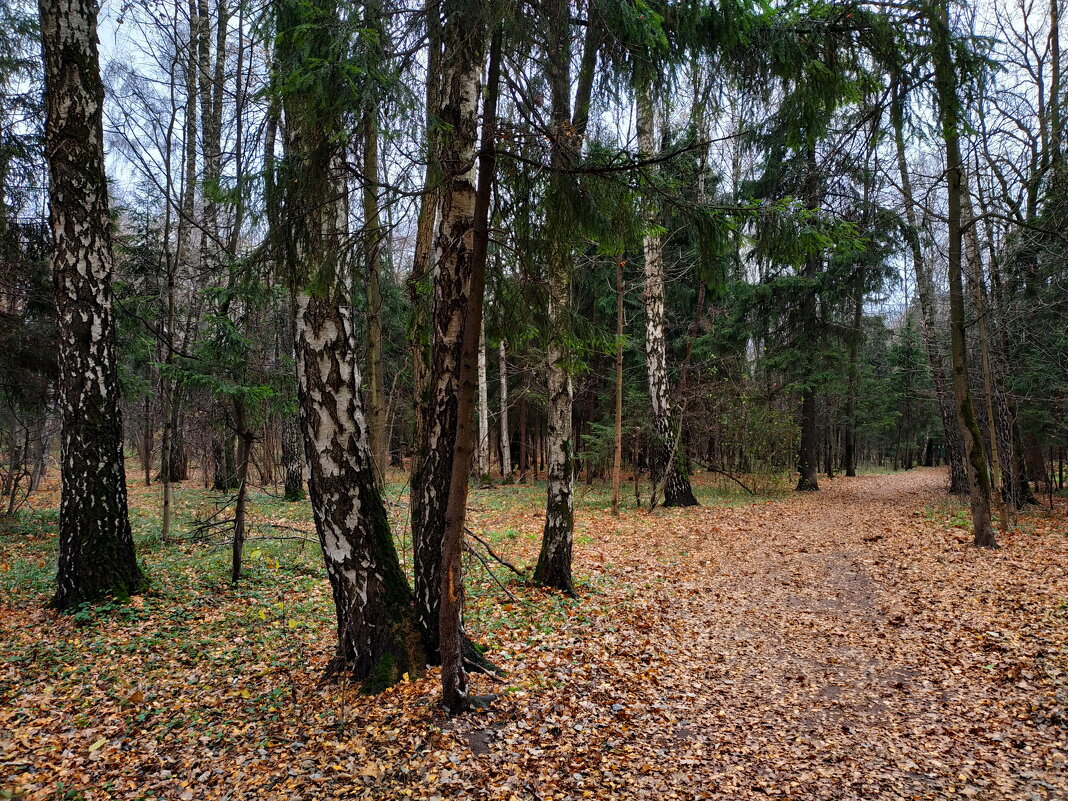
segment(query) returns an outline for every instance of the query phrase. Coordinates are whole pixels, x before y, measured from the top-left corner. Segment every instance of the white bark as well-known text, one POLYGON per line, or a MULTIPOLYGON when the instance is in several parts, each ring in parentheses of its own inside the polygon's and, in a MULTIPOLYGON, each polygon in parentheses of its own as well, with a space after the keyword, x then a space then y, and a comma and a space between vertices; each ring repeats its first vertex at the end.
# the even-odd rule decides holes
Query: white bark
POLYGON ((510 448, 510 441, 508 407, 508 389, 506 343, 502 337, 499 346, 500 413, 499 411, 500 433, 501 469, 502 478, 510 475, 512 471, 510 448))
POLYGON ((487 371, 487 361, 484 322, 480 330, 478 357, 478 442, 477 453, 479 476, 481 482, 489 476, 490 467, 489 428, 489 415, 487 371))

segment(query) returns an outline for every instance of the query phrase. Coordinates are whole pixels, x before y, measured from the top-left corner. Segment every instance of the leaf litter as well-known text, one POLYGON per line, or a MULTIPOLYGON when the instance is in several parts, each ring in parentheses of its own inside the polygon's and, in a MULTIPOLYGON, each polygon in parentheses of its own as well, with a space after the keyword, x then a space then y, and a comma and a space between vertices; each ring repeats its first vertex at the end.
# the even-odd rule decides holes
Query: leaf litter
MULTIPOLYGON (((974 550, 937 469, 903 473, 824 481, 822 490, 743 505, 611 514, 604 504, 586 503, 576 515, 576 567, 581 596, 575 602, 504 577, 513 599, 474 566, 469 567, 468 629, 507 674, 504 686, 475 677, 473 692, 500 694, 490 709, 449 720, 439 709, 436 671, 369 698, 347 683, 319 686, 319 671, 331 654, 333 630, 328 589, 310 552, 302 569, 287 569, 286 551, 259 557, 247 583, 232 590, 189 546, 186 560, 153 569, 154 591, 106 614, 61 617, 41 608, 41 595, 9 592, 0 604, 0 797, 95 799, 542 799, 1068 799, 1068 628, 1068 531, 1063 513, 1030 513, 995 552, 974 550)), ((471 526, 508 560, 529 566, 536 560, 541 521, 535 489, 504 487, 474 493, 471 526)), ((6 535, 1 541, 29 560, 46 538, 6 535)))

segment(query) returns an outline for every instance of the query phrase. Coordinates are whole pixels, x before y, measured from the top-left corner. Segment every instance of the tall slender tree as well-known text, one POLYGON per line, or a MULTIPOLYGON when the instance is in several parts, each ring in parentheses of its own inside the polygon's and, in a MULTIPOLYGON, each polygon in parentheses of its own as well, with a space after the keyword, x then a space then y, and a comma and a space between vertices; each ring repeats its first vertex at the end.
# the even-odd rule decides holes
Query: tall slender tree
POLYGON ((574 217, 581 214, 573 175, 568 173, 578 164, 589 115, 600 28, 592 6, 577 77, 574 110, 572 106, 570 3, 566 0, 552 0, 543 6, 547 32, 545 71, 551 99, 550 177, 546 203, 546 268, 548 288, 547 399, 547 502, 541 549, 534 575, 535 583, 574 594, 572 572, 574 455, 572 449, 572 418, 573 410, 572 357, 568 349, 572 312, 571 277, 574 242, 574 217))
MULTIPOLYGON (((468 321, 476 313, 473 354, 476 361, 482 285, 477 282, 475 257, 476 163, 480 87, 488 38, 488 9, 485 1, 450 0, 441 9, 441 87, 434 115, 442 123, 434 157, 441 179, 438 191, 437 229, 434 243, 433 324, 427 400, 423 425, 424 442, 417 444, 421 462, 412 482, 412 529, 417 613, 428 657, 435 664, 443 657, 441 619, 454 620, 462 594, 462 580, 445 549, 448 529, 463 521, 467 476, 475 442, 472 433, 473 394, 468 400, 462 370, 468 321), (449 604, 443 612, 443 580, 449 588, 449 604), (464 474, 463 486, 453 483, 458 470, 464 474), (443 572, 443 562, 449 562, 452 573, 443 572)), ((453 669, 454 694, 445 701, 451 710, 464 706, 464 689, 453 669)), ((476 661, 478 654, 460 631, 464 658, 476 661)))
POLYGON ((982 437, 976 416, 970 388, 966 338, 967 324, 965 313, 962 266, 962 213, 963 169, 960 145, 960 133, 963 121, 959 88, 959 67, 954 56, 954 42, 949 25, 949 0, 933 0, 927 3, 925 10, 931 38, 935 93, 937 99, 939 120, 945 153, 948 205, 947 212, 951 355, 957 419, 964 439, 969 478, 974 544, 981 547, 997 547, 990 518, 991 486, 982 437))
MULTIPOLYGON (((685 507, 697 505, 685 468, 686 460, 681 447, 677 421, 672 410, 667 368, 667 351, 665 335, 664 285, 665 275, 663 237, 655 205, 651 200, 647 203, 646 220, 647 229, 643 239, 645 277, 644 294, 648 389, 652 407, 653 421, 658 445, 656 455, 658 475, 655 480, 662 487, 665 507, 685 507)), ((655 132, 655 112, 649 76, 644 70, 637 73, 635 81, 636 105, 636 121, 639 149, 644 157, 653 157, 657 152, 655 132)))

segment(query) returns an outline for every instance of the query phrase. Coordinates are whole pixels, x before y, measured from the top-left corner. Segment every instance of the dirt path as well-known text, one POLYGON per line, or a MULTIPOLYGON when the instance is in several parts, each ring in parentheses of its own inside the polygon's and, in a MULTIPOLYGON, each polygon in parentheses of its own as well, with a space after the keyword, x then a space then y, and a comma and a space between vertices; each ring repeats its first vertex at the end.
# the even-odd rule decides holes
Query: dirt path
POLYGON ((574 668, 543 655, 544 667, 580 695, 576 706, 547 698, 542 719, 471 733, 491 764, 501 757, 521 770, 497 774, 523 798, 543 797, 536 779, 519 782, 518 775, 541 775, 569 795, 701 798, 888 799, 894 798, 1067 799, 1065 748, 1064 703, 1048 680, 1058 651, 1043 633, 1048 616, 1067 596, 1063 542, 1033 542, 1020 534, 994 554, 968 548, 966 531, 935 525, 922 511, 942 497, 943 476, 937 470, 911 473, 834 481, 817 494, 730 511, 710 509, 662 514, 670 533, 620 569, 625 573, 663 564, 663 575, 652 569, 651 594, 635 596, 630 626, 611 615, 588 621, 589 644, 575 647, 586 666, 574 668), (509 759, 533 744, 541 770, 521 759, 509 759), (664 545, 686 540, 685 551, 674 555, 664 545), (575 739, 568 727, 587 734, 575 739))
MULTIPOLYGON (((502 693, 490 710, 453 719, 442 716, 437 672, 372 697, 317 682, 332 649, 331 601, 311 555, 286 573, 274 566, 236 591, 203 582, 206 565, 191 562, 143 599, 87 624, 47 611, 32 597, 0 611, 0 799, 12 780, 16 798, 169 801, 309 801, 334 798, 517 801, 684 799, 821 801, 972 798, 987 801, 1067 801, 1065 743, 1068 738, 1068 528, 1063 517, 1032 516, 993 553, 970 548, 968 531, 952 525, 940 471, 917 471, 826 482, 822 492, 735 507, 627 512, 619 519, 589 497, 579 506, 575 555, 582 596, 576 602, 515 582, 508 596, 473 569, 468 578, 470 631, 509 674, 506 685, 476 682, 475 691, 502 693)), ((513 487, 475 492, 471 525, 496 534, 501 551, 518 563, 533 564, 543 523, 537 490, 513 487)))

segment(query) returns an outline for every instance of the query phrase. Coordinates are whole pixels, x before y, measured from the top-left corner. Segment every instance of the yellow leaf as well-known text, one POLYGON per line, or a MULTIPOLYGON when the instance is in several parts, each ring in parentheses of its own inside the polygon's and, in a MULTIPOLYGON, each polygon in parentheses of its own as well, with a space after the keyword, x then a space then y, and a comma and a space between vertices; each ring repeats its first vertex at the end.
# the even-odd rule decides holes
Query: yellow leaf
POLYGON ((99 750, 102 746, 106 744, 107 740, 105 738, 101 738, 89 747, 89 751, 91 752, 99 750))

